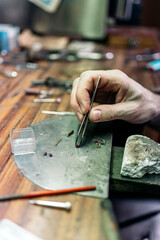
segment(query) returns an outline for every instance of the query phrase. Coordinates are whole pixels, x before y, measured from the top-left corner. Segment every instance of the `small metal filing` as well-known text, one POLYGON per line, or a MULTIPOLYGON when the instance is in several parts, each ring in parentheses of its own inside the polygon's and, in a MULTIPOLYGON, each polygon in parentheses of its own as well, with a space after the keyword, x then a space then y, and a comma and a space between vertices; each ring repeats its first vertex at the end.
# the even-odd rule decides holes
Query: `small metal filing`
POLYGON ((78 149, 81 145, 85 132, 87 128, 89 117, 90 109, 91 111, 92 107, 96 94, 97 90, 101 77, 101 75, 100 75, 97 82, 96 87, 94 91, 91 99, 90 108, 89 110, 85 115, 83 119, 79 129, 78 132, 75 144, 75 145, 78 149))
POLYGON ((50 207, 59 208, 67 210, 70 210, 71 208, 71 203, 69 202, 56 202, 52 201, 36 200, 30 200, 29 203, 42 206, 50 207))

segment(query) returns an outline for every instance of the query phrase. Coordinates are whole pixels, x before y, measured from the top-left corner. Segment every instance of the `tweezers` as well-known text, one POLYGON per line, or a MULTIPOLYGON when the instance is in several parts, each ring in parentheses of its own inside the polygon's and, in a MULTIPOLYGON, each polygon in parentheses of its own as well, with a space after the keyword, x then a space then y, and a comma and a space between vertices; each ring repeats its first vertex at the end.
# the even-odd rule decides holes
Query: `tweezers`
POLYGON ((98 87, 101 77, 101 75, 99 75, 96 86, 91 99, 90 107, 89 111, 85 114, 81 124, 78 131, 76 140, 75 144, 76 148, 79 148, 81 146, 83 138, 85 134, 87 127, 89 119, 89 114, 92 108, 93 104, 96 94, 98 87))

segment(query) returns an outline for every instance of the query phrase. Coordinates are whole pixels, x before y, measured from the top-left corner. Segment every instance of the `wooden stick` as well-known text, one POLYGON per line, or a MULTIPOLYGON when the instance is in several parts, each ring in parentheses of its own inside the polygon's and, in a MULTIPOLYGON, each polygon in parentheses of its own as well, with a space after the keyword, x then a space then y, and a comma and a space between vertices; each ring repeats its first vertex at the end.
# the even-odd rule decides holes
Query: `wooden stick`
POLYGON ((26 194, 13 194, 1 195, 0 197, 0 201, 9 200, 17 199, 28 198, 36 197, 41 196, 53 195, 69 193, 83 191, 94 190, 97 188, 94 186, 87 186, 83 187, 79 187, 67 189, 55 190, 45 190, 33 192, 26 194))

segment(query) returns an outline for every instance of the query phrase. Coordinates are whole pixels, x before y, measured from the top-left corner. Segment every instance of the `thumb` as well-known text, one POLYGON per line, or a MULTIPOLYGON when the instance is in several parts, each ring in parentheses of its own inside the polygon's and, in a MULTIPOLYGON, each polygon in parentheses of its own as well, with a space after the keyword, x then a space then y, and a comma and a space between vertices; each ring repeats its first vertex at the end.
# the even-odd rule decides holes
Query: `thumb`
POLYGON ((109 121, 117 119, 121 119, 122 115, 123 112, 124 114, 124 110, 123 106, 119 106, 122 104, 114 104, 110 105, 100 105, 95 107, 91 109, 89 117, 91 121, 96 122, 100 122, 109 121))

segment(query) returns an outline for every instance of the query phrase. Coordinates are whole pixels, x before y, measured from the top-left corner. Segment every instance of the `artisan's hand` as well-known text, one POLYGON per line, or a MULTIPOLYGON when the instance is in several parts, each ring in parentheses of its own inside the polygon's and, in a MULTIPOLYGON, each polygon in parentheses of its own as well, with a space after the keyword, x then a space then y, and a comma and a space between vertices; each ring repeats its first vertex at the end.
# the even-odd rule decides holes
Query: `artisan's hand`
POLYGON ((126 121, 134 123, 142 123, 147 121, 160 114, 160 96, 154 94, 150 91, 143 87, 135 81, 119 70, 109 70, 107 71, 87 71, 81 74, 80 78, 78 78, 74 81, 71 96, 71 105, 76 113, 79 120, 82 121, 84 114, 88 112, 90 107, 90 101, 91 95, 95 88, 99 75, 101 75, 101 79, 97 91, 97 98, 98 102, 103 104, 93 107, 91 111, 89 117, 91 121, 96 122, 108 121, 118 119, 126 120, 126 121), (107 104, 106 97, 110 91, 115 95, 115 104, 107 104))

